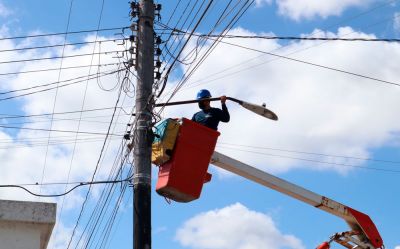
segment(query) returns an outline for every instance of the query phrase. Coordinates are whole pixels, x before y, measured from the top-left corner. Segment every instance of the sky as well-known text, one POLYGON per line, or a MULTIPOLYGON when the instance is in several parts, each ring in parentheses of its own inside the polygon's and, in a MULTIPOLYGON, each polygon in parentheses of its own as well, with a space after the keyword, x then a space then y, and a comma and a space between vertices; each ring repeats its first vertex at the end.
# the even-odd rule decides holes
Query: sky
MULTIPOLYGON (((279 121, 271 121, 256 115, 231 102, 227 103, 231 116, 231 122, 219 124, 220 136, 215 150, 367 214, 375 223, 388 249, 400 249, 400 208, 398 180, 400 176, 400 110, 400 63, 400 44, 395 42, 296 41, 257 39, 223 38, 171 100, 192 100, 200 89, 209 89, 213 96, 226 95, 257 104, 264 103, 279 116, 279 121), (299 62, 303 61, 353 73, 352 75, 299 62), (270 53, 298 60, 282 59, 270 53)), ((68 0, 50 1, 0 0, 0 132, 1 184, 70 183, 26 187, 36 193, 49 194, 62 193, 74 186, 73 182, 88 181, 92 178, 102 180, 112 176, 121 179, 130 175, 130 163, 121 164, 120 159, 127 152, 127 162, 132 161, 132 155, 126 151, 126 142, 122 138, 132 120, 136 80, 134 74, 115 73, 121 61, 126 61, 127 53, 117 52, 126 49, 127 43, 114 40, 129 36, 128 30, 122 28, 130 25, 128 1, 93 0, 81 1, 68 0), (82 32, 66 35, 26 37, 32 35, 103 29, 117 29, 99 32, 82 32), (41 49, 18 49, 38 46, 49 46, 41 49), (43 69, 53 70, 37 72, 27 72, 43 69), (29 117, 16 118, 15 114, 29 117), (21 36, 26 38, 3 39, 21 36), (32 60, 47 57, 52 59, 32 60)), ((209 170, 213 175, 212 181, 204 185, 200 199, 187 203, 169 203, 153 189, 157 181, 157 168, 153 165, 152 192, 152 248, 228 249, 233 248, 312 249, 335 233, 347 231, 347 224, 342 220, 284 195, 210 165, 209 170)), ((366 0, 256 0, 228 32, 232 35, 249 36, 280 36, 346 38, 400 38, 400 1, 366 0)), ((0 188, 0 199, 57 202, 57 221, 48 248, 132 248, 132 188, 122 184, 92 186, 86 202, 87 187, 78 188, 64 197, 41 198, 32 196, 21 190, 0 188)), ((167 101, 180 81, 212 46, 212 40, 189 40, 168 80, 165 90, 158 101, 167 101)), ((196 9, 210 1, 158 1, 162 6, 159 22, 185 30, 186 26, 179 27, 187 15, 193 18, 196 12, 184 12, 186 6, 196 9)), ((214 1, 196 33, 209 33, 229 1, 214 1)), ((165 108, 160 118, 179 117, 190 118, 198 109, 196 105, 165 108)), ((162 68, 171 65, 169 53, 162 44, 162 68)), ((228 14, 213 31, 217 35, 231 18, 228 14)), ((164 42, 168 38, 168 32, 155 25, 164 42)), ((179 39, 168 39, 170 49, 178 44, 179 39)), ((331 248, 342 248, 333 243, 331 248)), ((189 36, 180 36, 184 41, 189 36)), ((232 1, 241 4, 245 1, 232 1)))

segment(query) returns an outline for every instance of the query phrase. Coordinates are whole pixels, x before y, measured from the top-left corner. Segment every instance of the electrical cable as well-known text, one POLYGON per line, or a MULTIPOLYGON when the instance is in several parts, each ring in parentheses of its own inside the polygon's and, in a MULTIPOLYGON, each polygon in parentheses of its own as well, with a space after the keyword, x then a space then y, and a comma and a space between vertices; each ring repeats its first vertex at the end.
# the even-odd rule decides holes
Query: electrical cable
POLYGON ((365 161, 379 162, 383 163, 400 164, 400 161, 396 161, 380 159, 372 158, 367 158, 357 157, 345 155, 338 155, 332 154, 320 153, 305 151, 293 150, 278 148, 268 147, 254 146, 237 144, 229 143, 219 142, 219 144, 233 146, 250 148, 268 150, 278 151, 285 152, 310 155, 320 156, 331 157, 347 159, 353 159, 365 161))
MULTIPOLYGON (((88 143, 93 143, 101 141, 103 141, 103 138, 83 138, 79 139, 80 138, 76 139, 57 141, 52 140, 49 142, 47 142, 47 139, 42 141, 37 142, 28 144, 14 144, 11 146, 0 146, 0 150, 9 150, 23 148, 32 148, 48 146, 57 146, 74 144, 74 142, 81 144, 88 143)), ((118 139, 119 139, 120 141, 121 137, 113 137, 109 139, 114 141, 118 139)))
MULTIPOLYGON (((98 223, 102 220, 104 216, 103 212, 105 211, 106 206, 109 206, 111 199, 110 199, 112 195, 115 191, 114 185, 110 185, 112 186, 105 186, 110 188, 108 190, 104 189, 97 203, 95 208, 92 212, 88 222, 83 230, 75 248, 76 249, 80 242, 83 238, 83 236, 88 229, 90 230, 89 234, 89 238, 85 238, 86 244, 84 248, 88 247, 91 237, 96 229, 98 230, 98 223)), ((122 168, 126 159, 130 156, 130 151, 127 151, 123 157, 122 154, 122 149, 125 148, 126 142, 125 139, 118 150, 117 155, 119 154, 119 151, 121 151, 121 162, 117 171, 117 167, 116 169, 118 156, 115 160, 110 175, 109 179, 117 179, 118 175, 122 172, 122 168)), ((133 169, 132 166, 127 174, 130 175, 133 169)), ((126 188, 127 183, 124 183, 124 188, 126 188)), ((123 194, 124 190, 122 190, 120 195, 123 194)))
MULTIPOLYGON (((364 15, 376 10, 377 9, 383 7, 399 0, 395 0, 393 1, 389 1, 383 4, 358 14, 338 23, 334 24, 324 28, 324 29, 328 29, 341 24, 357 18, 364 15)), ((250 70, 260 66, 266 63, 273 61, 272 59, 267 61, 260 64, 251 66, 244 69, 238 70, 232 73, 227 74, 210 80, 207 80, 207 85, 211 81, 213 81, 227 77, 241 72, 246 70, 250 70)), ((245 61, 235 65, 213 74, 206 77, 207 78, 224 72, 241 65, 246 64, 251 61, 259 58, 266 55, 261 55, 245 61)), ((203 79, 190 83, 191 87, 185 87, 185 90, 201 85, 206 84, 201 82, 206 80, 204 79, 203 79), (196 82, 200 82, 201 83, 193 85, 192 84, 196 82)), ((369 28, 376 25, 388 20, 392 20, 395 18, 391 17, 375 23, 365 26, 365 28, 369 28)), ((323 42, 323 43, 316 45, 303 49, 297 50, 291 53, 287 54, 288 55, 294 54, 314 47, 323 44, 328 41, 323 42)), ((318 30, 310 34, 311 37, 319 33, 321 33, 324 31, 318 30)), ((289 45, 285 45, 276 49, 270 52, 276 51, 288 46, 289 45)), ((343 35, 346 36, 356 32, 355 31, 343 35)))
POLYGON ((109 136, 107 135, 118 136, 122 136, 124 135, 113 134, 96 132, 82 131, 64 130, 52 129, 36 128, 20 127, 8 126, 4 125, 0 125, 0 128, 9 129, 17 129, 24 130, 43 131, 53 132, 68 133, 72 133, 96 135, 104 135, 109 136))
MULTIPOLYGON (((165 49, 170 52, 172 47, 175 43, 176 44, 175 48, 172 52, 171 55, 175 53, 180 47, 184 37, 178 38, 178 42, 176 42, 177 38, 175 36, 169 49, 167 47, 168 43, 170 40, 172 36, 172 34, 171 33, 165 42, 164 41, 164 46, 163 50, 165 49)), ((182 24, 180 28, 180 29, 184 29, 183 28, 189 19, 189 18, 193 12, 199 1, 195 1, 193 6, 182 24)), ((195 20, 200 11, 205 3, 205 0, 203 0, 189 24, 187 28, 187 30, 188 30, 195 20)), ((166 70, 166 66, 168 65, 170 64, 171 59, 174 60, 179 60, 178 56, 170 56, 168 60, 165 62, 165 66, 162 71, 161 74, 166 70)), ((177 27, 184 14, 192 1, 190 0, 181 16, 178 20, 177 24, 174 26, 177 27)), ((165 84, 169 74, 167 72, 164 80, 164 84, 165 84)), ((169 67, 168 71, 171 71, 174 66, 173 64, 172 67, 169 67)), ((159 86, 159 82, 154 85, 159 86)), ((181 47, 182 51, 183 47, 181 47)))
MULTIPOLYGON (((89 76, 85 75, 83 76, 81 76, 64 80, 62 80, 54 82, 44 84, 36 85, 29 87, 21 88, 7 91, 1 92, 0 91, 0 95, 3 95, 17 92, 30 90, 38 88, 43 87, 54 85, 58 83, 66 82, 83 78, 87 78, 89 76)), ((89 75, 90 76, 94 76, 94 75, 98 76, 98 73, 89 75)), ((113 73, 116 73, 118 71, 113 71, 113 73)), ((105 73, 107 72, 103 72, 101 73, 105 73)))
MULTIPOLYGON (((107 181, 100 181, 86 182, 82 182, 79 184, 74 186, 67 191, 63 193, 57 194, 46 194, 48 195, 43 194, 39 194, 35 193, 24 187, 20 185, 0 185, 0 188, 18 188, 23 190, 34 196, 39 197, 59 197, 64 196, 70 193, 74 190, 80 187, 89 185, 89 186, 93 185, 102 184, 114 184, 129 181, 132 179, 124 179, 126 180, 107 181)), ((39 184, 42 185, 44 184, 39 184)))
MULTIPOLYGON (((95 37, 95 41, 92 52, 90 64, 87 77, 85 84, 85 89, 83 94, 83 98, 81 106, 81 112, 84 108, 87 94, 88 84, 88 83, 91 78, 91 71, 97 43, 96 42, 98 38, 98 34, 99 32, 97 30, 95 37)), ((72 168, 73 161, 75 157, 76 145, 77 145, 78 133, 76 133, 75 138, 75 142, 73 145, 69 167, 67 175, 67 182, 69 181, 72 168)), ((104 0, 102 0, 101 8, 98 22, 97 27, 99 30, 104 8, 104 0)), ((59 219, 61 219, 64 205, 65 201, 65 197, 64 197, 61 204, 59 215, 59 219)), ((77 130, 78 132, 80 129, 82 117, 82 112, 79 113, 79 118, 76 131, 77 130)), ((100 68, 98 68, 98 73, 97 71, 96 77, 97 81, 99 81, 100 75, 100 71, 99 73, 100 68)), ((99 57, 100 58, 100 55, 101 51, 99 48, 99 57)), ((67 183, 65 186, 65 191, 67 187, 67 183)), ((99 59, 99 63, 97 64, 101 64, 100 59, 99 59)), ((54 116, 55 115, 52 115, 52 121, 54 116)), ((99 43, 99 47, 101 46, 101 43, 99 43)))
MULTIPOLYGON (((28 62, 45 60, 61 59, 70 58, 82 57, 87 56, 91 56, 94 54, 90 53, 86 53, 87 54, 64 55, 48 57, 36 58, 27 59, 17 60, 4 61, 0 61, 0 64, 8 64, 13 63, 28 62)), ((122 53, 126 52, 126 50, 115 50, 111 51, 107 51, 99 53, 93 53, 96 54, 103 54, 105 55, 113 53, 117 53, 117 54, 121 52, 122 53)))
MULTIPOLYGON (((16 75, 20 74, 35 73, 46 72, 53 71, 57 71, 61 69, 59 68, 46 68, 48 69, 44 69, 30 70, 24 71, 12 72, 0 73, 0 76, 16 75)), ((90 67, 90 65, 83 65, 79 66, 76 66, 62 67, 61 70, 75 69, 82 68, 90 67)), ((106 64, 92 65, 93 66, 99 66, 99 67, 116 65, 120 65, 120 63, 104 63, 106 64)))
MULTIPOLYGON (((166 85, 166 83, 168 79, 168 77, 179 57, 190 40, 190 39, 195 32, 198 27, 202 21, 213 2, 213 0, 210 0, 208 4, 200 17, 193 28, 185 42, 178 53, 175 57, 168 69, 165 75, 163 80, 163 84, 166 85)), ((158 94, 159 97, 162 93, 162 91, 158 94)), ((166 87, 164 86, 163 85, 162 90, 165 88, 166 87)))
MULTIPOLYGON (((33 120, 29 121, 15 122, 7 123, 7 125, 12 125, 12 126, 25 124, 29 124, 46 123, 50 121, 47 119, 43 120, 33 120)), ((88 120, 87 121, 88 117, 85 117, 83 119, 82 117, 82 122, 91 123, 100 123, 98 124, 104 123, 108 123, 107 121, 95 120, 88 120)), ((79 118, 53 118, 54 121, 79 121, 79 118)), ((103 117, 101 118, 109 117, 108 116, 101 116, 89 117, 89 119, 103 117)), ((126 124, 124 123, 116 123, 119 124, 126 124)))
MULTIPOLYGON (((285 36, 272 36, 264 35, 266 36, 260 35, 224 35, 224 39, 227 38, 227 39, 232 38, 239 39, 237 38, 244 39, 254 39, 277 40, 295 40, 318 41, 337 41, 358 42, 400 42, 400 39, 394 38, 366 38, 358 37, 352 38, 330 37, 307 37, 285 36)), ((219 37, 219 35, 209 34, 194 34, 194 36, 205 38, 212 38, 219 37)), ((189 34, 186 31, 174 30, 178 34, 189 34)))
POLYGON ((126 38, 115 38, 113 39, 107 39, 99 41, 92 41, 80 42, 61 44, 57 44, 40 46, 26 47, 10 49, 4 49, 0 50, 0 53, 5 52, 12 52, 29 50, 42 49, 49 48, 53 48, 67 46, 85 45, 89 44, 105 42, 112 42, 129 40, 126 38))
MULTIPOLYGON (((172 98, 182 87, 188 80, 204 61, 215 48, 216 46, 222 38, 224 34, 226 34, 242 16, 249 8, 254 2, 255 1, 246 1, 235 15, 230 21, 223 31, 220 34, 220 38, 214 39, 213 38, 214 42, 208 49, 202 57, 196 64, 192 70, 189 66, 189 69, 186 71, 190 71, 189 73, 185 73, 182 77, 178 84, 176 85, 175 89, 166 102, 168 103, 172 98)), ((162 107, 159 112, 160 114, 163 110, 163 109, 162 107)))
MULTIPOLYGON (((96 164, 95 169, 92 175, 92 181, 93 181, 96 175, 100 162, 102 158, 105 147, 107 143, 108 138, 110 134, 110 129, 111 129, 114 118, 117 108, 120 98, 122 90, 122 86, 119 92, 115 106, 108 129, 104 142, 101 149, 99 157, 96 164)), ((91 185, 89 188, 85 196, 81 209, 79 213, 78 218, 73 229, 72 234, 68 243, 67 249, 71 248, 70 247, 77 228, 79 224, 79 222, 82 216, 88 200, 91 189, 91 185)))
POLYGON ((331 162, 318 160, 302 158, 283 155, 274 154, 266 153, 255 151, 245 150, 227 147, 225 146, 216 146, 222 148, 227 149, 244 152, 255 154, 264 155, 264 156, 277 157, 290 159, 304 161, 316 163, 327 164, 331 165, 347 167, 354 168, 358 168, 362 169, 378 171, 396 173, 400 173, 400 170, 390 169, 379 168, 373 167, 369 167, 357 165, 348 164, 331 162))
POLYGON ((117 30, 122 30, 130 28, 128 27, 118 27, 116 28, 110 28, 94 29, 90 30, 72 31, 62 32, 54 33, 40 34, 32 35, 18 36, 10 37, 6 37, 0 38, 0 41, 5 40, 13 40, 18 39, 35 38, 41 37, 56 36, 62 35, 77 34, 85 33, 98 32, 108 31, 117 30))
MULTIPOLYGON (((50 91, 56 89, 56 90, 60 88, 77 84, 87 81, 88 79, 83 79, 85 80, 79 80, 74 82, 68 83, 61 85, 57 85, 61 82, 59 81, 51 84, 57 84, 55 85, 57 86, 44 89, 26 93, 12 96, 3 98, 0 98, 0 101, 4 101, 17 98, 26 96, 39 93, 50 91)), ((124 69, 119 69, 121 70, 115 70, 111 72, 107 73, 105 73, 101 76, 100 77, 105 77, 103 76, 111 75, 123 70, 124 69)), ((91 77, 90 76, 89 80, 91 79, 95 79, 99 77, 98 75, 95 76, 91 77)))
MULTIPOLYGON (((73 4, 74 0, 70 0, 70 4, 69 8, 67 21, 66 30, 64 37, 64 45, 62 49, 61 58, 58 74, 57 82, 58 82, 59 82, 61 78, 61 69, 63 66, 65 51, 65 45, 67 42, 67 32, 69 31, 69 27, 71 18, 73 4)), ((54 115, 52 114, 51 117, 50 127, 50 131, 48 133, 47 145, 45 153, 44 161, 42 169, 42 175, 40 183, 41 182, 42 183, 44 179, 47 162, 47 158, 48 154, 49 144, 51 136, 51 132, 53 125, 53 119, 54 115)), ((55 88, 55 93, 53 102, 52 113, 53 113, 55 112, 56 102, 58 95, 58 90, 59 83, 57 83, 56 89, 55 88)), ((39 193, 40 195, 42 190, 42 186, 41 185, 39 189, 39 193)))
MULTIPOLYGON (((233 46, 241 48, 248 50, 257 52, 269 55, 283 59, 284 59, 305 64, 316 67, 323 68, 329 70, 338 72, 354 76, 367 79, 386 84, 400 86, 400 83, 393 82, 380 79, 368 76, 365 75, 344 70, 315 63, 289 57, 261 50, 237 44, 224 41, 219 41, 222 43, 233 46)), ((210 38, 208 39, 213 39, 214 41, 214 38, 210 38)))
MULTIPOLYGON (((109 199, 111 192, 113 188, 111 188, 109 191, 103 190, 98 202, 97 203, 95 209, 91 213, 91 215, 88 222, 83 230, 75 248, 78 246, 82 238, 89 226, 90 222, 94 219, 95 216, 99 218, 99 217, 103 217, 104 215, 98 213, 99 210, 103 211, 106 204, 110 202, 110 199, 109 199), (104 199, 106 192, 108 192, 107 197, 104 201, 104 199)), ((117 175, 118 176, 122 166, 129 155, 131 153, 127 152, 121 161, 118 171, 115 173, 116 167, 118 159, 118 156, 116 157, 112 168, 109 179, 117 179, 117 175), (115 174, 115 177, 111 175, 115 174)), ((119 150, 122 154, 122 150, 125 146, 126 140, 123 140, 123 142, 119 148, 117 154, 118 155, 119 155, 119 150)), ((96 229, 97 227, 95 226, 91 226, 90 230, 96 229)), ((104 150, 108 150, 109 142, 107 146, 108 147, 104 150)), ((134 115, 130 115, 131 119, 134 115)), ((117 120, 120 114, 119 112, 117 120)), ((130 172, 128 172, 128 175, 130 175, 130 172)), ((91 235, 94 232, 90 232, 91 235)), ((124 99, 123 101, 122 105, 124 103, 124 99)), ((115 130, 115 125, 114 128, 115 130)), ((103 159, 104 161, 104 156, 103 159)), ((111 186, 113 187, 114 185, 111 186)))
MULTIPOLYGON (((39 117, 53 115, 61 115, 78 113, 85 112, 92 112, 108 110, 114 109, 115 107, 102 107, 104 108, 99 108, 87 109, 79 111, 67 111, 63 112, 45 113, 40 114, 22 115, 16 115, 4 114, 0 114, 0 119, 15 119, 24 118, 39 117)), ((123 107, 117 107, 119 109, 123 110, 123 107)), ((128 108, 130 107, 126 107, 124 108, 128 108)), ((134 114, 130 114, 133 115, 134 117, 134 114)))

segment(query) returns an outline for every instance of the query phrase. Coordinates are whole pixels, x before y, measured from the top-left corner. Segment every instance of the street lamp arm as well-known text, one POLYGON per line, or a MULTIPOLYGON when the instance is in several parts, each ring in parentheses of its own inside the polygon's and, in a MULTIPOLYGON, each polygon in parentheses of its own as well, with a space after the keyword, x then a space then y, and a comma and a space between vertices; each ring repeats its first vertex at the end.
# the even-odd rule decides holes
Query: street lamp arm
MULTIPOLYGON (((278 120, 278 116, 273 112, 265 107, 265 104, 261 105, 257 105, 231 97, 226 97, 226 99, 237 103, 246 109, 264 117, 272 120, 277 121, 278 120)), ((197 103, 201 101, 201 99, 199 100, 195 99, 197 100, 191 100, 172 102, 163 103, 159 103, 155 104, 155 107, 161 107, 177 105, 197 103)), ((218 101, 222 98, 218 97, 213 97, 215 98, 210 98, 206 100, 213 101, 218 101)))

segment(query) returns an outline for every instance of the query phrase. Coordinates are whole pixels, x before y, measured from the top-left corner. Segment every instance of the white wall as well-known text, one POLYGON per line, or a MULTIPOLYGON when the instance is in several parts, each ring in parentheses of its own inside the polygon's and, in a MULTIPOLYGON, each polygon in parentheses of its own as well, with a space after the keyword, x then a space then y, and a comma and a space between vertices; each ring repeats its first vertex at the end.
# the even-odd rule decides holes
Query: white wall
POLYGON ((37 225, 28 224, 19 222, 0 222, 0 249, 20 249, 25 248, 40 249, 40 234, 41 232, 37 225))
POLYGON ((0 200, 0 249, 46 249, 52 230, 55 224, 56 212, 56 204, 52 203, 26 202, 18 201, 0 200))

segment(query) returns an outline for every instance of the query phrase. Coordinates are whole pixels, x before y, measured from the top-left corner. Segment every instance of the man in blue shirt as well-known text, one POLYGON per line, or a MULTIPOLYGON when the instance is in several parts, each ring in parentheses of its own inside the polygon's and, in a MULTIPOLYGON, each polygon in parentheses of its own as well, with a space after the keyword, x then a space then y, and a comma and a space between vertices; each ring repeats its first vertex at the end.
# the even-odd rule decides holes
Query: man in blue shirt
POLYGON ((226 104, 225 105, 226 100, 226 96, 221 96, 221 102, 222 110, 218 108, 214 108, 210 106, 210 102, 209 98, 211 98, 211 93, 205 89, 201 89, 197 94, 197 100, 201 100, 198 104, 201 110, 193 115, 192 120, 214 130, 218 130, 218 126, 219 122, 229 122, 230 116, 226 104))

